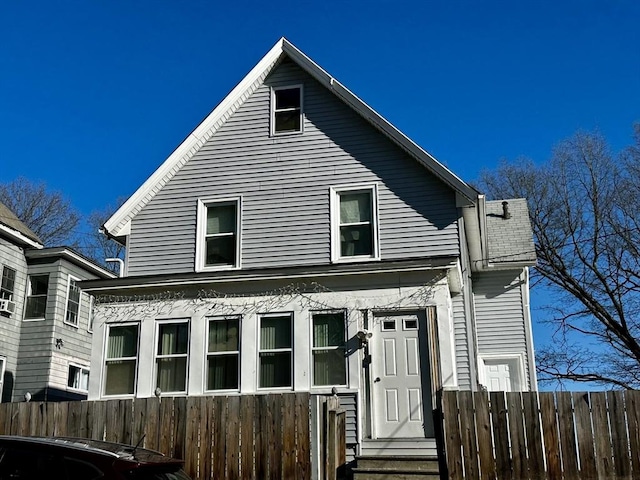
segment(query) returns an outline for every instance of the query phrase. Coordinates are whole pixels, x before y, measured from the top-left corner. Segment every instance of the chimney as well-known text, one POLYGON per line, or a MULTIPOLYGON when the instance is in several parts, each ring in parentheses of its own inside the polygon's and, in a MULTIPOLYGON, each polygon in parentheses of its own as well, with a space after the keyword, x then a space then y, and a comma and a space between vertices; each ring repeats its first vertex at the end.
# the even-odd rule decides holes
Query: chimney
POLYGON ((503 219, 509 219, 511 218, 511 214, 509 211, 508 203, 507 201, 503 201, 502 203, 503 211, 503 219))

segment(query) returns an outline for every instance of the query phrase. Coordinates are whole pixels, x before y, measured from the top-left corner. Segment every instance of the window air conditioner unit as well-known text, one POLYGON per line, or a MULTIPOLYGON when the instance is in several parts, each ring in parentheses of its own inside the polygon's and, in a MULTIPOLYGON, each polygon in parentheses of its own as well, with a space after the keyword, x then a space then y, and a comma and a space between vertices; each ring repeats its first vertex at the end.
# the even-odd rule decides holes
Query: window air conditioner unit
POLYGON ((15 302, 12 301, 7 299, 0 299, 0 312, 3 313, 13 314, 15 311, 15 302))

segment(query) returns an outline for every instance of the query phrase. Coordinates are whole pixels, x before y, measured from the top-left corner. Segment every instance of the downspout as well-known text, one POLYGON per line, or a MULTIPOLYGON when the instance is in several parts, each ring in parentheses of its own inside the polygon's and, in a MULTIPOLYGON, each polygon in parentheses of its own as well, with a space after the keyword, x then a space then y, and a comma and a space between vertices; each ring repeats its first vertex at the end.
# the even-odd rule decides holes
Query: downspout
POLYGON ((484 269, 485 263, 482 253, 485 251, 483 229, 481 225, 480 218, 484 218, 485 208, 485 199, 484 195, 478 195, 478 199, 477 204, 467 207, 462 207, 462 211, 464 222, 465 231, 472 271, 478 271, 484 269))

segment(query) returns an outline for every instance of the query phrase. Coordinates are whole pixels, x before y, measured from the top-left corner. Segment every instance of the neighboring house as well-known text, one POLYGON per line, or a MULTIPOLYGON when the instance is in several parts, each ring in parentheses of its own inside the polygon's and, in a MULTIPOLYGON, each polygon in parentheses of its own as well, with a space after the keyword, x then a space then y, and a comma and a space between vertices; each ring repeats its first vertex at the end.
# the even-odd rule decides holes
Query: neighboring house
POLYGON ((114 278, 113 274, 67 247, 44 248, 37 236, 4 205, 0 203, 0 264, 2 279, 0 294, 0 397, 3 402, 24 401, 26 393, 33 400, 48 401, 87 399, 91 342, 93 298, 79 288, 78 282, 82 280, 114 278))
POLYGON ((89 399, 100 399, 162 395, 200 395, 300 391, 340 395, 342 404, 348 411, 347 441, 351 454, 426 454, 434 452, 433 395, 440 388, 536 390, 536 381, 528 299, 528 268, 536 262, 525 200, 503 202, 490 202, 386 121, 285 39, 281 39, 232 91, 104 225, 106 233, 128 247, 123 278, 82 283, 82 287, 98 298, 89 399))

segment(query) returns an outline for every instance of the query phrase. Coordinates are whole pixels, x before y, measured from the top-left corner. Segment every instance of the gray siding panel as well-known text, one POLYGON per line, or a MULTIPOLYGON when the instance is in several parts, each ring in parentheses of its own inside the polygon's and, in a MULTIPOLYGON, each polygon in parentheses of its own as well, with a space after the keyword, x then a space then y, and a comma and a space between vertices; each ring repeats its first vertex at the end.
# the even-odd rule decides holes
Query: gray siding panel
POLYGON ((134 275, 181 273, 194 271, 195 256, 197 199, 205 197, 242 197, 242 243, 241 262, 243 268, 321 264, 330 263, 330 187, 355 183, 378 183, 381 257, 385 260, 428 257, 439 255, 458 255, 459 249, 454 193, 333 95, 291 62, 284 62, 274 70, 265 82, 147 205, 133 220, 128 253, 128 274, 134 275), (270 85, 304 84, 304 133, 300 135, 269 137, 270 85))
POLYGON ((527 345, 525 329, 522 292, 521 288, 524 281, 521 270, 511 270, 482 273, 474 277, 473 285, 477 330, 478 354, 503 354, 512 353, 527 354, 527 345))
POLYGON ((455 354, 459 389, 471 389, 470 366, 470 362, 468 346, 468 339, 467 324, 464 311, 464 298, 462 293, 452 296, 452 303, 454 326, 455 354))
POLYGON ((22 314, 24 306, 24 300, 27 277, 27 265, 21 248, 0 237, 0 276, 4 265, 16 271, 13 300, 16 304, 15 313, 11 314, 0 314, 0 355, 5 361, 5 374, 3 380, 3 390, 0 400, 11 401, 14 380, 16 376, 22 314))

